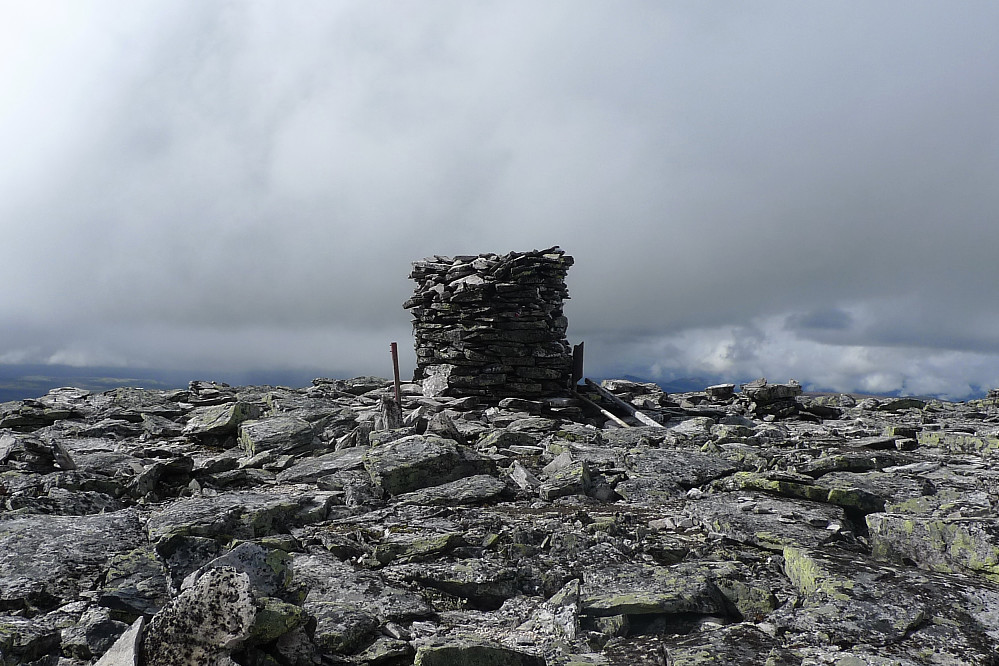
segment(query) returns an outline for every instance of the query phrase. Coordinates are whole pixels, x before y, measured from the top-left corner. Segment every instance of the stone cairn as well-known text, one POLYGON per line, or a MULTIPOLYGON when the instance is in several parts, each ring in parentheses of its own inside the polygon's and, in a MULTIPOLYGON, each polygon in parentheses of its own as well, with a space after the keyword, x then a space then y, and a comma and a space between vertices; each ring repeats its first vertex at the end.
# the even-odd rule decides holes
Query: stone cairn
POLYGON ((488 400, 510 397, 536 398, 566 394, 570 387, 572 371, 572 350, 566 339, 567 320, 563 315, 563 302, 569 295, 563 279, 574 260, 557 247, 539 251, 447 257, 437 256, 414 262, 411 277, 417 284, 414 295, 403 305, 413 313, 416 360, 415 380, 423 380, 424 395, 475 396, 488 400))

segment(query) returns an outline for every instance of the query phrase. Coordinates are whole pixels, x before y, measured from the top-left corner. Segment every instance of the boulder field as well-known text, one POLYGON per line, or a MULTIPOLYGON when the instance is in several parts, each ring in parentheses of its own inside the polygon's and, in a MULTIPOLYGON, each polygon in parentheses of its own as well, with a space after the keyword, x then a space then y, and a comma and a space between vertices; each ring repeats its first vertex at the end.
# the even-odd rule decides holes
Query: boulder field
POLYGON ((603 413, 580 401, 510 398, 488 405, 473 397, 427 397, 418 383, 403 384, 401 415, 387 380, 363 377, 345 380, 321 379, 302 389, 195 382, 182 391, 124 388, 100 394, 64 387, 35 399, 0 404, 0 663, 54 666, 195 664, 265 666, 348 664, 398 666, 757 664, 761 666, 999 664, 999 398, 965 402, 802 394, 798 384, 719 385, 694 393, 667 395, 655 385, 613 379, 601 386, 653 425, 619 426, 634 415, 607 401, 603 413))

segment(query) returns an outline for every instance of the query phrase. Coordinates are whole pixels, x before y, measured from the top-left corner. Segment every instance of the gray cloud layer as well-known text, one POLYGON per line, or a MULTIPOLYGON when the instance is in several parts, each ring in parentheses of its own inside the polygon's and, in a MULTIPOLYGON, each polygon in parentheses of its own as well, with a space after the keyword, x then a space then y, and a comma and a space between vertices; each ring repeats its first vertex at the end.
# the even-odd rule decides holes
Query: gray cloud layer
POLYGON ((974 385, 999 385, 998 188, 999 158, 997 5, 986 3, 874 2, 857 5, 793 3, 529 2, 334 3, 94 2, 1 3, 0 58, 0 222, 1 362, 40 360, 213 368, 248 364, 318 366, 344 372, 380 372, 388 340, 408 340, 408 263, 422 256, 562 246, 578 260, 570 275, 570 338, 587 340, 590 371, 666 377, 705 373, 786 375, 829 388, 968 394, 974 385))

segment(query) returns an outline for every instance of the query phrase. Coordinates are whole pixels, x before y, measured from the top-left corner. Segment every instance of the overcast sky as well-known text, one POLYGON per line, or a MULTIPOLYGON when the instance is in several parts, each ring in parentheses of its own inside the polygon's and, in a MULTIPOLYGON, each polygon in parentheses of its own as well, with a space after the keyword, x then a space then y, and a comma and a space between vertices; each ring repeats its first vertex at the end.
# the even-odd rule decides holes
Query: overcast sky
POLYGON ((999 4, 990 1, 845 3, 608 1, 226 2, 211 0, 0 0, 0 363, 51 363, 197 369, 202 375, 233 368, 320 368, 333 375, 390 374, 389 342, 400 341, 405 375, 413 369, 410 317, 401 304, 411 293, 410 262, 428 256, 562 247, 577 260, 568 277, 570 342, 587 342, 587 375, 631 374, 664 381, 685 376, 794 378, 815 389, 942 394, 957 399, 999 383, 999 4))

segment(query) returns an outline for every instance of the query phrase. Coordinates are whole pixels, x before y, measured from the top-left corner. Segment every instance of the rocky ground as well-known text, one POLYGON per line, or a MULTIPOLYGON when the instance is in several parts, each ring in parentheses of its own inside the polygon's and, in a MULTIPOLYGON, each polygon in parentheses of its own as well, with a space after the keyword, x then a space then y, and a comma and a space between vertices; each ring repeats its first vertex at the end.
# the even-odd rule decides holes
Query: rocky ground
POLYGON ((237 387, 199 382, 178 391, 123 389, 100 394, 60 388, 36 400, 0 404, 0 664, 229 664, 256 665, 355 664, 485 665, 680 664, 854 665, 999 664, 999 463, 999 408, 993 399, 965 403, 838 396, 806 397, 795 384, 709 387, 705 392, 666 396, 656 386, 611 380, 603 386, 662 426, 622 427, 570 401, 507 400, 487 408, 470 399, 429 398, 414 384, 404 384, 402 418, 390 408, 391 387, 384 379, 318 380, 309 388, 237 387))

